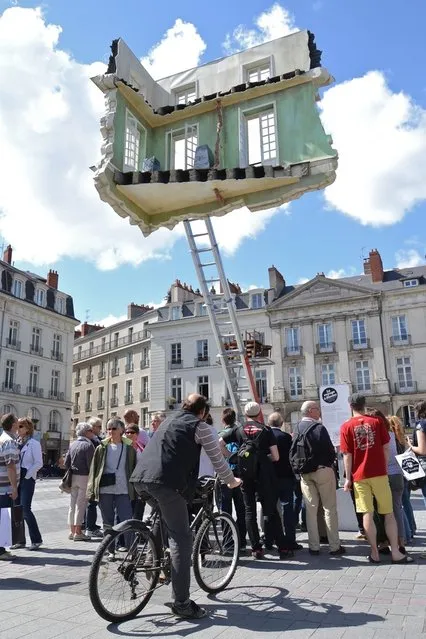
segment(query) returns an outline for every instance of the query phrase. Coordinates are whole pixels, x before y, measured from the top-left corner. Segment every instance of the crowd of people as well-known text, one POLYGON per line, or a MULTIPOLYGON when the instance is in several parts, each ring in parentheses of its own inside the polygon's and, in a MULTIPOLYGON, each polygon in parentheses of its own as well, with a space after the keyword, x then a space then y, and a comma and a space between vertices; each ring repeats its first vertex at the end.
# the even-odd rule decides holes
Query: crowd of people
MULTIPOLYGON (((288 560, 303 546, 296 541, 296 528, 305 525, 308 535, 308 552, 317 556, 326 542, 331 556, 342 556, 346 552, 340 541, 336 488, 344 480, 344 490, 351 495, 359 528, 357 538, 368 541, 370 548, 368 559, 371 564, 380 564, 382 554, 389 554, 393 564, 411 563, 414 559, 405 551, 417 529, 410 501, 410 487, 395 456, 409 448, 426 465, 426 401, 416 406, 418 420, 412 441, 405 437, 403 425, 396 416, 385 417, 380 411, 366 408, 365 396, 354 394, 350 401, 353 416, 341 426, 340 448, 344 461, 344 478, 339 477, 336 449, 321 418, 319 403, 306 401, 301 408, 302 417, 291 433, 286 432, 280 412, 272 413, 264 425, 260 405, 255 402, 246 403, 244 419, 239 422, 233 408, 224 408, 221 425, 213 425, 206 398, 192 393, 184 402, 182 408, 168 417, 163 413, 154 414, 149 432, 139 428, 139 415, 133 410, 127 410, 121 419, 115 416, 107 422, 105 434, 101 420, 94 417, 77 425, 76 436, 65 456, 63 466, 70 479, 69 540, 84 541, 101 537, 117 523, 132 518, 143 518, 146 494, 158 503, 168 534, 172 565, 173 610, 178 616, 199 618, 206 612, 189 598, 192 534, 189 527, 188 507, 193 497, 198 476, 217 473, 222 485, 218 507, 235 517, 239 529, 242 552, 249 543, 252 559, 261 560, 274 551, 279 560, 288 560), (300 524, 301 497, 303 496, 302 519, 300 524), (97 524, 99 507, 102 525, 97 524), (261 508, 260 527, 258 508, 259 503, 261 508)), ((41 446, 33 437, 34 426, 29 418, 18 419, 9 413, 0 420, 3 432, 0 436, 0 507, 8 507, 15 499, 22 505, 31 543, 30 549, 37 549, 43 542, 31 505, 37 471, 42 466, 41 446)), ((0 547, 0 559, 13 559, 13 554, 0 547)), ((426 500, 426 485, 424 481, 420 486, 426 500)), ((13 547, 25 547, 24 541, 13 547)))

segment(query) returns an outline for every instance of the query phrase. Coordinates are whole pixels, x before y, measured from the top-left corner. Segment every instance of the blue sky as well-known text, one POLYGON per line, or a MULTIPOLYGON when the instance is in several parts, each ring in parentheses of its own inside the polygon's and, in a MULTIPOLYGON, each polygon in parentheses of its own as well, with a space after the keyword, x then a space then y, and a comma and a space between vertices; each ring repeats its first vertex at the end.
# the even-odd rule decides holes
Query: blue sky
MULTIPOLYGON (((92 2, 85 0, 54 0, 44 2, 37 24, 24 12, 8 15, 8 30, 17 29, 7 46, 0 45, 0 81, 5 87, 1 56, 7 58, 9 77, 29 88, 24 92, 12 91, 0 97, 0 138, 19 163, 23 142, 15 130, 14 111, 43 85, 45 57, 38 48, 40 39, 54 55, 55 70, 68 86, 68 104, 57 105, 48 86, 43 99, 43 125, 34 123, 42 111, 36 107, 27 118, 34 162, 20 176, 20 185, 2 196, 1 191, 12 180, 0 169, 0 231, 6 243, 10 241, 16 250, 16 266, 45 273, 50 266, 60 271, 60 288, 74 295, 77 317, 94 321, 111 315, 121 317, 129 302, 160 302, 174 278, 195 284, 196 279, 185 238, 165 232, 148 242, 119 217, 103 229, 103 211, 86 185, 72 189, 72 173, 84 174, 100 158, 94 142, 84 153, 80 148, 91 129, 97 145, 99 127, 87 105, 91 102, 81 76, 88 65, 107 62, 111 40, 121 35, 140 58, 162 41, 178 19, 193 25, 206 46, 199 62, 205 62, 224 55, 223 41, 239 25, 263 37, 256 20, 261 14, 269 16, 274 3, 289 12, 293 26, 314 31, 318 47, 323 50, 323 64, 336 78, 335 88, 327 91, 323 101, 324 119, 341 157, 341 171, 333 191, 308 195, 291 204, 288 210, 269 217, 255 232, 255 237, 245 237, 234 252, 224 254, 228 278, 245 286, 267 286, 267 268, 274 263, 290 284, 314 276, 319 270, 331 275, 354 274, 362 269, 362 259, 372 247, 379 249, 386 267, 422 264, 426 250, 426 179, 426 84, 424 72, 424 26, 426 19, 426 4, 420 0, 411 0, 403 6, 395 1, 298 0, 279 3, 266 0, 200 2, 163 0, 161 4, 132 0, 92 2), (52 124, 67 111, 69 136, 61 146, 52 124), (111 252, 120 254, 118 267, 111 269, 111 260, 100 259, 111 252), (55 40, 48 25, 59 25, 62 31, 55 40), (117 237, 126 237, 125 243, 116 250, 117 237), (59 163, 54 153, 62 153, 59 163)), ((30 0, 11 3, 0 0, 0 13, 37 8, 41 4, 30 0)), ((192 46, 190 42, 179 52, 183 66, 192 46)), ((230 223, 229 232, 238 233, 242 225, 230 223)), ((252 214, 246 213, 247 229, 252 225, 252 214)), ((20 170, 14 165, 13 180, 20 170)), ((282 26, 288 26, 287 13, 282 26)))

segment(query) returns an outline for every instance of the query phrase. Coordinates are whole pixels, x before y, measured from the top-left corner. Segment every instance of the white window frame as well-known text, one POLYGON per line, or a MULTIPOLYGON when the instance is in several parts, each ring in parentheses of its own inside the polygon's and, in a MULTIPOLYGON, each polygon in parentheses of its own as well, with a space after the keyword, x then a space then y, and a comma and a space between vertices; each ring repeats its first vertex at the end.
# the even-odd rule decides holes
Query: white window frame
POLYGON ((59 395, 60 391, 60 371, 56 370, 52 370, 51 379, 51 394, 53 397, 57 397, 59 395))
POLYGON ((261 403, 264 403, 268 394, 268 386, 267 371, 264 369, 259 369, 255 371, 255 378, 256 390, 259 397, 261 403))
POLYGON ((295 353, 300 353, 300 327, 287 327, 285 330, 285 338, 286 346, 288 354, 295 353))
POLYGON ((356 360, 355 363, 355 368, 356 386, 358 391, 371 391, 371 374, 368 360, 356 360))
POLYGON ((32 329, 31 338, 31 347, 32 351, 37 352, 39 352, 41 347, 41 329, 37 327, 33 327, 32 329))
POLYGON ((23 292, 24 288, 23 281, 19 279, 15 278, 13 281, 12 294, 16 297, 20 299, 24 298, 23 297, 23 292), (17 295, 17 291, 18 287, 20 289, 18 294, 17 295))
POLYGON ((170 319, 173 321, 178 320, 182 318, 182 310, 181 306, 172 306, 170 315, 170 319))
POLYGON ((207 399, 209 399, 210 391, 210 385, 209 376, 207 375, 202 375, 197 377, 197 390, 198 394, 202 395, 207 399), (207 388, 207 394, 201 392, 201 388, 204 386, 208 387, 207 388))
POLYGON ((288 369, 289 387, 289 393, 291 399, 297 399, 303 395, 303 379, 301 371, 301 368, 296 366, 297 367, 291 367, 288 369), (300 386, 300 393, 296 391, 296 395, 292 393, 292 383, 297 391, 298 391, 300 386))
POLYGON ((175 363, 177 364, 182 363, 182 343, 180 342, 175 342, 171 344, 171 363, 175 363))
POLYGON ((199 145, 199 123, 190 124, 185 122, 184 126, 178 129, 172 129, 166 132, 165 137, 166 159, 166 164, 167 170, 171 170, 175 169, 174 153, 172 154, 174 147, 174 138, 181 140, 181 139, 185 139, 185 148, 184 152, 185 160, 185 166, 178 168, 185 170, 193 168, 195 161, 195 153, 196 149, 199 145), (189 130, 196 128, 196 143, 193 152, 193 159, 189 155, 192 149, 192 143, 190 150, 188 143, 188 136, 189 130))
POLYGON ((196 341, 197 359, 197 360, 201 362, 204 361, 208 361, 209 355, 209 350, 208 339, 202 339, 196 341))
POLYGON ((240 132, 239 147, 240 167, 250 167, 249 160, 248 127, 248 120, 262 115, 272 111, 274 115, 275 133, 276 153, 274 158, 263 160, 263 152, 261 148, 261 165, 279 165, 278 122, 276 100, 271 100, 273 101, 266 102, 250 109, 245 109, 239 108, 239 122, 240 132))
POLYGON ((207 306, 205 303, 206 302, 198 302, 197 304, 198 312, 198 316, 206 316, 208 315, 207 306))
POLYGON ((317 325, 318 345, 319 343, 320 348, 327 348, 331 346, 333 342, 333 327, 331 322, 322 322, 317 325), (324 334, 327 334, 328 341, 321 341, 321 332, 323 327, 330 327, 329 330, 324 328, 323 331, 324 334))
POLYGON ((402 356, 397 358, 396 359, 396 371, 398 383, 398 388, 404 388, 408 390, 414 388, 413 369, 411 358, 410 356, 402 356))
POLYGON ((258 309, 263 308, 264 304, 264 300, 263 293, 259 292, 255 293, 252 293, 250 297, 250 307, 253 309, 258 309), (260 305, 257 304, 257 301, 255 304, 254 300, 259 300, 260 298, 260 305))
POLYGON ((186 104, 194 102, 198 97, 198 82, 190 83, 180 86, 173 89, 174 100, 176 105, 186 104), (191 101, 189 98, 192 96, 191 101))
POLYGON ((336 372, 334 363, 325 363, 321 365, 321 385, 324 386, 334 385, 336 382, 336 372))
POLYGON ((123 171, 138 171, 141 163, 141 158, 145 157, 146 153, 146 146, 147 130, 133 114, 129 109, 126 109, 125 120, 123 159, 123 171), (129 132, 129 138, 132 133, 135 137, 135 142, 137 155, 137 159, 131 157, 130 149, 127 149, 128 141, 128 130, 129 132), (136 139, 135 128, 139 137, 136 139), (133 158, 136 161, 132 161, 133 158))
MULTIPOLYGON (((273 77, 275 75, 274 62, 274 58, 272 55, 243 65, 242 65, 241 69, 240 78, 241 83, 245 83, 250 82, 249 78, 249 74, 254 71, 263 69, 269 66, 269 77, 273 77)), ((259 79, 254 81, 260 81, 259 79)))
POLYGON ((396 341, 404 342, 408 340, 408 329, 407 318, 405 314, 396 315, 391 317, 392 338, 396 341), (398 332, 394 332, 395 324, 397 324, 398 332), (403 330, 400 329, 403 325, 403 330), (403 319, 401 322, 401 317, 403 319))
POLYGON ((418 286, 419 282, 418 279, 408 279, 410 280, 405 280, 403 281, 403 285, 405 288, 409 288, 418 286))
POLYGON ((42 307, 44 307, 45 303, 45 293, 44 289, 37 288, 35 294, 35 300, 36 304, 42 307))
POLYGON ((9 327, 9 333, 8 340, 10 345, 15 346, 16 346, 19 341, 19 335, 20 325, 18 321, 16 320, 10 320, 9 327))
POLYGON ((4 385, 6 389, 12 389, 16 383, 17 363, 15 360, 10 360, 6 360, 5 373, 5 378, 4 385))
POLYGON ((170 387, 171 389, 171 397, 175 398, 177 404, 183 403, 182 402, 183 395, 182 390, 182 378, 178 378, 177 377, 171 379, 170 387))
POLYGON ((55 356, 59 356, 61 354, 62 350, 62 335, 58 333, 54 333, 52 347, 53 345, 52 351, 55 356))
POLYGON ((355 319, 351 320, 351 329, 352 339, 354 346, 361 346, 367 344, 367 337, 366 322, 364 318, 360 319, 355 319), (361 334, 364 333, 364 336, 361 334))

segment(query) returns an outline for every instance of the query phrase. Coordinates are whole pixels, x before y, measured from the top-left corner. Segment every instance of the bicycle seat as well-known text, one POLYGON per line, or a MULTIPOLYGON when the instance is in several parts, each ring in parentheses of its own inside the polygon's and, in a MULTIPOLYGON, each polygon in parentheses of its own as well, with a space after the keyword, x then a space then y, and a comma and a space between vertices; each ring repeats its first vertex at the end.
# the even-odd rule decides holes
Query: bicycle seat
POLYGON ((204 497, 210 494, 214 489, 215 484, 216 480, 214 477, 206 476, 198 478, 196 488, 196 496, 204 497))

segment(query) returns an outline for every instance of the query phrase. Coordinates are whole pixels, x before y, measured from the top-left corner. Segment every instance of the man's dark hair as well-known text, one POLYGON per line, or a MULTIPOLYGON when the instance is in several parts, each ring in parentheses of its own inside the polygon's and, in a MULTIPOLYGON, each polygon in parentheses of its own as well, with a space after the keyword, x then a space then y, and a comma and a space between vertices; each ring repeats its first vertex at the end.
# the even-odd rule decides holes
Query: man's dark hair
POLYGON ((205 411, 208 405, 206 398, 200 395, 194 393, 188 396, 188 398, 184 401, 182 406, 183 410, 185 410, 197 415, 200 413, 205 411))
POLYGON ((235 423, 236 419, 236 414, 233 408, 225 408, 223 411, 222 416, 222 422, 228 426, 232 426, 235 423))
POLYGON ((12 413, 8 413, 4 415, 3 415, 0 421, 1 426, 4 431, 9 432, 12 428, 14 424, 17 420, 16 416, 12 413))
POLYGON ((424 400, 417 402, 415 406, 415 411, 419 419, 425 419, 426 417, 426 401, 424 400))
POLYGON ((365 396, 359 393, 353 393, 350 399, 350 405, 352 409, 358 412, 362 412, 365 410, 366 400, 365 396))

